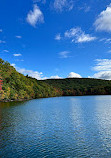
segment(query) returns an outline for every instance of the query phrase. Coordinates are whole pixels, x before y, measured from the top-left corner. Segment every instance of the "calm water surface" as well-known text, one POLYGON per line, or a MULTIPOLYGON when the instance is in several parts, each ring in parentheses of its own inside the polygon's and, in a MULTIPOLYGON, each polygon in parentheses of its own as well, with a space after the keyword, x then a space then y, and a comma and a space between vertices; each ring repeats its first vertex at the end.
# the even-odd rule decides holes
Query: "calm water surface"
POLYGON ((111 158, 111 96, 84 96, 82 97, 60 97, 56 98, 40 99, 23 102, 4 103, 0 103, 0 157, 3 158, 57 158, 61 157, 65 158, 76 158, 81 157, 85 158, 89 157, 94 158, 111 158))

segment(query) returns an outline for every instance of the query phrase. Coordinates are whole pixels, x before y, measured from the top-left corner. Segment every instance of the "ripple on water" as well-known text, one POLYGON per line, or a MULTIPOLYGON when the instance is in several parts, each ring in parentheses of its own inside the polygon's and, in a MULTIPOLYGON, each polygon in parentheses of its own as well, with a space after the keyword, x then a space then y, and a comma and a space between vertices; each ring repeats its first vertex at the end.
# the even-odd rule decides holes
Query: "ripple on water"
POLYGON ((19 157, 28 158, 38 157, 45 158, 50 157, 54 158, 65 157, 69 158, 80 157, 87 158, 85 157, 101 158, 106 158, 111 157, 111 96, 85 96, 83 97, 60 97, 56 98, 40 99, 23 102, 4 103, 0 103, 0 133, 1 137, 0 140, 1 144, 0 157, 7 158, 21 158, 19 157))

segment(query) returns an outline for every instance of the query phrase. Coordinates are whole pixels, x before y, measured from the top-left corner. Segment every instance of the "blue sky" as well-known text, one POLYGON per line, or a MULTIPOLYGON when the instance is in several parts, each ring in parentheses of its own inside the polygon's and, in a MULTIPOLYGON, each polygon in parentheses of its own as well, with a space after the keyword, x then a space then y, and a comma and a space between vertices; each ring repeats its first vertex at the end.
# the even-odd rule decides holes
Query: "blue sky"
POLYGON ((79 77, 89 77, 107 79, 111 79, 111 13, 111 0, 83 0, 85 1, 79 0, 19 0, 0 0, 0 57, 9 62, 20 72, 26 75, 27 74, 38 79, 54 78, 79 77))

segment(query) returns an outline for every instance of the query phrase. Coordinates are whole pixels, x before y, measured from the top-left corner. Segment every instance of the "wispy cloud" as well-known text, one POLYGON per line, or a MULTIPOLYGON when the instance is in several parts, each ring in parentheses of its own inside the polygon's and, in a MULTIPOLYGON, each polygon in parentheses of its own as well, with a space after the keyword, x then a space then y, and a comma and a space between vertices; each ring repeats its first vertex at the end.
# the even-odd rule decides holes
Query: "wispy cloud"
POLYGON ((76 36, 76 34, 77 36, 80 31, 81 33, 81 28, 77 27, 78 28, 71 28, 71 29, 66 31, 64 34, 64 36, 68 38, 72 38, 76 36))
POLYGON ((86 6, 84 9, 85 12, 89 12, 91 9, 91 7, 90 6, 86 6))
POLYGON ((21 36, 16 36, 16 38, 21 39, 23 37, 21 36))
POLYGON ((73 9, 74 5, 74 4, 73 0, 55 0, 54 3, 54 8, 58 11, 63 12, 61 11, 68 10, 69 11, 73 9))
POLYGON ((80 10, 82 10, 86 13, 90 11, 91 9, 91 7, 89 6, 87 6, 87 4, 82 5, 84 6, 77 8, 80 10))
POLYGON ((67 77, 70 78, 82 78, 80 74, 79 76, 79 74, 74 72, 70 72, 67 77))
POLYGON ((55 36, 55 40, 59 40, 58 41, 62 39, 60 38, 62 38, 60 33, 59 33, 55 36))
POLYGON ((4 50, 2 51, 8 53, 9 51, 8 50, 4 50))
POLYGON ((109 50, 108 53, 111 53, 111 50, 109 50))
POLYGON ((37 3, 40 2, 44 4, 46 3, 46 0, 33 0, 33 3, 37 3))
POLYGON ((23 62, 25 60, 21 59, 16 59, 15 61, 19 62, 23 62))
POLYGON ((13 56, 17 57, 22 56, 22 54, 13 54, 13 56))
POLYGON ((95 27, 97 31, 104 31, 111 32, 111 2, 109 6, 107 6, 106 10, 102 11, 97 18, 94 24, 95 27))
POLYGON ((68 58, 70 53, 69 51, 63 51, 59 53, 59 57, 62 58, 68 58))
POLYGON ((111 44, 111 38, 102 38, 98 41, 103 42, 109 44, 111 44))
POLYGON ((36 4, 33 6, 33 10, 30 10, 28 14, 27 15, 26 21, 31 25, 34 27, 36 27, 36 24, 43 23, 44 21, 44 17, 42 12, 36 4))
POLYGON ((0 40, 0 44, 5 44, 6 42, 7 41, 0 40))
POLYGON ((81 31, 83 30, 79 27, 75 28, 71 28, 71 29, 66 31, 64 34, 65 37, 67 38, 71 38, 72 40, 72 42, 79 43, 81 43, 93 41, 97 39, 96 37, 92 36, 89 34, 84 33, 86 32, 81 31))

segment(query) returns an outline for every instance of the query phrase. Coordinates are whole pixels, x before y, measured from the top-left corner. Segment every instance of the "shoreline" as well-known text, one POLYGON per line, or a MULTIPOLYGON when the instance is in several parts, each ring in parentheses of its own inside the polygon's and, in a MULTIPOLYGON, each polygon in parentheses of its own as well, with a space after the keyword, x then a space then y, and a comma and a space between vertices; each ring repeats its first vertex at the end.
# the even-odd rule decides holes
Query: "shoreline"
POLYGON ((69 97, 73 96, 71 97, 84 96, 102 96, 111 95, 111 94, 91 94, 87 95, 66 95, 68 96, 65 95, 61 96, 47 97, 36 98, 24 99, 10 100, 1 100, 0 103, 4 103, 13 102, 19 102, 32 100, 37 99, 41 99, 50 98, 63 97, 69 97))

